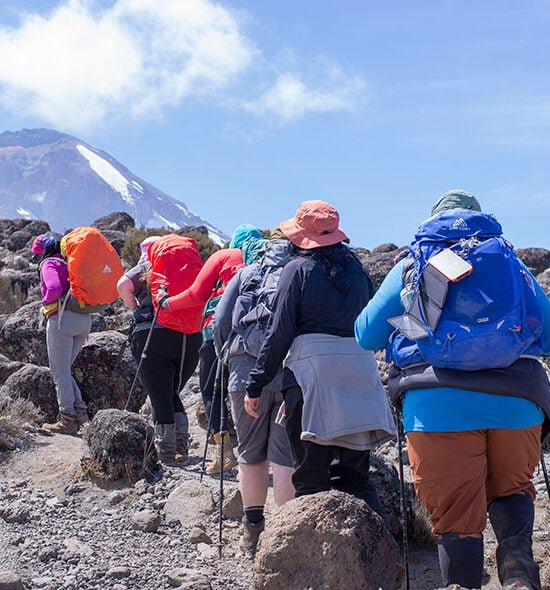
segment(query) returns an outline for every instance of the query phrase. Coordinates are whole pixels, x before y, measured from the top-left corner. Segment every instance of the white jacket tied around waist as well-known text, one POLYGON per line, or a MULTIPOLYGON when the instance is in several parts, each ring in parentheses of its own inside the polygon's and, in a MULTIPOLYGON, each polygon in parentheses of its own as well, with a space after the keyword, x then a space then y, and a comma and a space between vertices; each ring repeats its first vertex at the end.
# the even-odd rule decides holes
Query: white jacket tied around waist
POLYGON ((334 445, 356 450, 372 449, 394 437, 396 433, 395 423, 380 379, 376 360, 373 352, 363 350, 352 337, 346 338, 324 334, 309 334, 296 337, 283 364, 292 371, 303 393, 304 403, 302 418, 302 439, 322 445, 334 445))

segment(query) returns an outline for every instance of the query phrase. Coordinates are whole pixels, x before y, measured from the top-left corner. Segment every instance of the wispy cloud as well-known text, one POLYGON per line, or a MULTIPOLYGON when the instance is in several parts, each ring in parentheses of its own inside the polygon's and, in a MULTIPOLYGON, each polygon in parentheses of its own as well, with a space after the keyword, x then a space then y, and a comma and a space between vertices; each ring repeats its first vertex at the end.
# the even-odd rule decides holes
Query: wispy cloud
POLYGON ((23 15, 18 26, 0 28, 0 106, 22 117, 35 117, 57 126, 84 132, 119 117, 141 118, 160 114, 166 107, 177 106, 192 98, 209 99, 220 105, 230 104, 256 114, 275 115, 287 123, 307 114, 352 109, 364 85, 359 77, 348 79, 341 73, 332 77, 331 84, 307 86, 298 73, 279 75, 272 87, 256 99, 250 97, 261 93, 255 85, 262 77, 260 64, 266 61, 256 43, 246 34, 242 14, 209 0, 116 0, 107 7, 98 0, 64 0, 49 14, 30 13, 23 15), (251 71, 256 75, 244 76, 251 71))
POLYGON ((283 122, 291 121, 309 114, 339 111, 351 111, 356 109, 361 102, 365 89, 365 81, 360 77, 347 77, 339 70, 333 70, 325 79, 324 84, 317 86, 308 86, 298 74, 288 72, 278 75, 272 86, 268 89, 256 100, 246 102, 242 105, 246 110, 259 115, 271 115, 283 122))

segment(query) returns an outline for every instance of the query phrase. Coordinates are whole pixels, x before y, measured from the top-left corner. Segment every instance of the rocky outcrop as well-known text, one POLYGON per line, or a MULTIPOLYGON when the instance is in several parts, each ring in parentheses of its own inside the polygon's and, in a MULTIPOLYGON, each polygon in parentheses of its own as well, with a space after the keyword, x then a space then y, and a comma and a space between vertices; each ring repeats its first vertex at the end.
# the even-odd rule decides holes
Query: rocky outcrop
POLYGON ((109 409, 100 411, 96 414, 86 430, 84 437, 89 449, 89 456, 82 458, 82 467, 85 474, 94 477, 111 481, 136 481, 145 476, 149 475, 156 467, 158 460, 154 444, 154 436, 152 427, 142 418, 136 414, 120 410, 109 409))
POLYGON ((537 276, 537 280, 547 295, 550 297, 550 268, 548 268, 537 276))
POLYGON ((535 276, 550 268, 550 250, 543 248, 534 247, 532 248, 517 249, 516 252, 518 256, 535 276))
POLYGON ((135 221, 128 213, 121 211, 117 211, 105 216, 101 217, 91 224, 102 232, 107 231, 126 232, 135 227, 135 221))
POLYGON ((15 399, 19 398, 31 401, 41 412, 46 420, 51 421, 55 421, 58 411, 58 407, 55 386, 50 369, 45 367, 29 364, 25 364, 8 377, 2 387, 0 387, 0 397, 7 396, 15 399))
MULTIPOLYGON (((73 366, 73 373, 81 388, 83 396, 87 403, 90 414, 94 415, 98 410, 108 408, 116 408, 121 409, 125 406, 137 368, 128 346, 126 345, 127 337, 117 331, 105 331, 91 334, 73 366)), ((145 399, 145 394, 139 380, 129 405, 129 410, 138 412, 145 399)))
POLYGON ((254 565, 254 588, 265 590, 301 590, 309 587, 318 590, 347 590, 351 588, 361 588, 365 590, 392 590, 400 588, 403 573, 393 541, 383 525, 381 520, 363 501, 342 492, 331 491, 298 498, 286 504, 277 511, 269 522, 266 531, 261 535, 258 551, 254 565))
POLYGON ((380 286, 385 277, 395 264, 396 259, 405 248, 399 248, 394 244, 383 244, 370 251, 363 248, 356 248, 355 251, 363 266, 370 276, 374 283, 376 288, 380 286))
POLYGON ((7 379, 7 378, 18 370, 23 366, 23 363, 17 361, 13 361, 0 353, 0 387, 7 379))

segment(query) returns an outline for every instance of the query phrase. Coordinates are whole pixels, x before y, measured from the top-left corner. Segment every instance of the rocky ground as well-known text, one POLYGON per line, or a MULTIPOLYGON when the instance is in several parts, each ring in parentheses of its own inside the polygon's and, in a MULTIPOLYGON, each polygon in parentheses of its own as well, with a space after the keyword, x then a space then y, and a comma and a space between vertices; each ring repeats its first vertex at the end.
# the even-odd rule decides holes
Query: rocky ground
MULTIPOLYGON (((269 580, 270 588, 289 588, 272 580, 273 556, 264 546, 261 567, 244 558, 238 550, 241 511, 235 471, 225 481, 226 497, 222 559, 218 559, 217 530, 219 479, 206 476, 201 484, 199 475, 204 439, 195 415, 200 396, 195 376, 181 395, 190 416, 194 443, 189 466, 157 471, 146 480, 109 482, 91 476, 88 462, 81 460, 91 453, 82 437, 44 436, 31 424, 55 418, 56 407, 55 390, 47 364, 44 329, 38 324, 38 292, 36 267, 29 262, 32 238, 48 228, 44 221, 0 220, 0 305, 0 382, 0 590, 33 589, 158 590, 172 588, 201 590, 253 588, 253 580, 269 580), (269 576, 260 576, 269 563, 269 576), (15 408, 22 417, 14 420, 15 408)), ((125 344, 130 317, 119 304, 111 306, 106 315, 94 317, 93 332, 75 365, 75 374, 93 415, 106 408, 123 408, 136 366, 125 344)), ((284 518, 292 518, 292 509, 276 514, 272 504, 268 504, 268 514, 275 524, 270 542, 281 552, 306 563, 312 558, 312 534, 321 535, 325 555, 336 555, 330 562, 345 573, 346 589, 372 588, 350 574, 352 566, 360 573, 362 565, 338 560, 349 538, 320 528, 298 539, 292 548, 281 546, 275 532, 284 528, 284 518)), ((436 551, 426 531, 425 518, 418 516, 411 532, 411 589, 420 590, 439 588, 439 574, 436 551)), ((399 508, 395 445, 385 445, 373 462, 373 476, 394 533, 399 540, 399 508)), ((540 468, 535 476, 538 493, 534 552, 541 565, 543 588, 550 590, 550 503, 540 468)), ((400 250, 391 243, 371 250, 357 249, 376 284, 380 283, 400 250)), ((520 250, 520 255, 548 292, 550 288, 550 251, 539 248, 520 250)), ((115 213, 100 221, 99 226, 119 250, 128 236, 127 218, 115 213)), ((495 540, 489 527, 486 539, 486 589, 498 588, 494 561, 495 540)), ((383 551, 375 566, 398 567, 391 551, 383 551)), ((341 518, 347 533, 360 525, 350 517, 353 505, 341 518)), ((138 387, 129 409, 139 411, 146 397, 138 387)), ((381 375, 386 378, 387 367, 380 357, 381 375)), ((329 587, 311 583, 313 590, 329 587)), ((325 513, 311 510, 321 520, 325 513)))

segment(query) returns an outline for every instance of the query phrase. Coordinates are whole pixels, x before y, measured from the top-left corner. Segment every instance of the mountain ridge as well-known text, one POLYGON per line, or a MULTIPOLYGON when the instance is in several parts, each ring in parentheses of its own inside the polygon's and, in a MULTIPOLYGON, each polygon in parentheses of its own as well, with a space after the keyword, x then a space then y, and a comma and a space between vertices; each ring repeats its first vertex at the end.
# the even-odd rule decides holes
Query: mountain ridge
POLYGON ((227 239, 226 235, 200 216, 192 211, 182 202, 170 196, 135 174, 110 154, 76 137, 51 129, 24 129, 19 131, 6 131, 0 134, 0 217, 10 218, 21 217, 29 219, 48 219, 52 228, 61 231, 71 227, 90 223, 94 220, 115 210, 128 212, 135 220, 138 226, 179 228, 191 225, 201 225, 206 226, 212 239, 221 246, 227 239))

